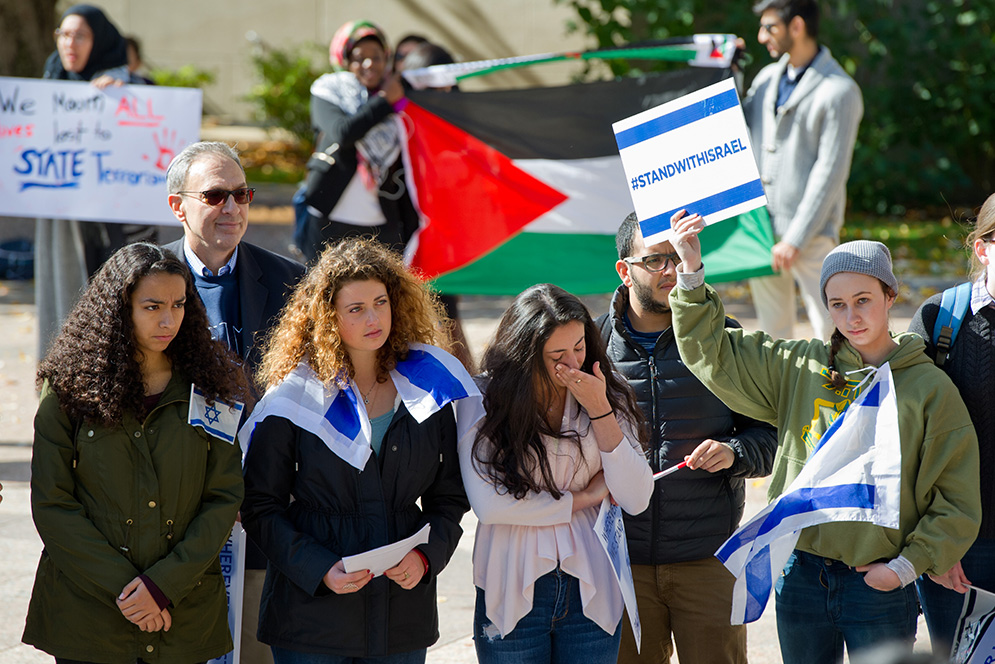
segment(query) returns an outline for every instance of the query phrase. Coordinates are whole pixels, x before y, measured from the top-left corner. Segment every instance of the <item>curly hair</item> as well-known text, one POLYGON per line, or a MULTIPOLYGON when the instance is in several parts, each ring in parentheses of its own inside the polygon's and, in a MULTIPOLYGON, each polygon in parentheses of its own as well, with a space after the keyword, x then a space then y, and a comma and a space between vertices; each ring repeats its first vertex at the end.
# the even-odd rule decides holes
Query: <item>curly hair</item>
POLYGON ((373 280, 385 285, 390 304, 391 324, 389 335, 377 355, 377 381, 386 382, 390 370, 407 357, 410 344, 416 342, 435 345, 449 350, 450 342, 441 321, 444 317, 437 299, 427 285, 405 267, 401 256, 370 237, 344 239, 326 248, 296 288, 281 312, 278 323, 263 343, 263 359, 257 374, 259 382, 268 387, 278 384, 300 363, 306 361, 321 381, 344 388, 354 375, 354 368, 339 333, 334 299, 342 287, 351 282, 373 280))
POLYGON ((588 310, 577 297, 554 285, 538 284, 520 293, 501 318, 493 342, 486 350, 482 365, 488 381, 484 394, 485 418, 480 425, 473 448, 474 461, 496 487, 502 487, 517 499, 522 499, 530 492, 548 492, 558 499, 563 495, 556 487, 541 436, 572 440, 579 445, 581 435, 575 431, 564 432, 551 428, 545 417, 548 405, 540 395, 551 393, 555 387, 544 366, 542 353, 546 342, 557 328, 574 321, 582 322, 584 329, 586 355, 582 370, 593 374, 593 365, 598 362, 606 379, 607 399, 621 421, 627 421, 636 428, 641 441, 645 440, 642 414, 627 382, 619 378, 606 351, 604 342, 588 310))
POLYGON ((134 341, 131 297, 142 278, 159 274, 179 275, 185 280, 184 318, 176 336, 164 351, 174 371, 201 388, 210 400, 248 401, 250 396, 247 378, 239 362, 225 346, 211 337, 207 315, 187 266, 172 253, 153 244, 135 243, 122 248, 110 257, 97 272, 68 317, 46 357, 39 364, 37 383, 39 387, 46 381, 58 397, 63 410, 73 422, 94 422, 109 426, 121 421, 125 411, 131 411, 141 418, 147 415, 143 406, 145 390, 141 368, 141 352, 134 341))

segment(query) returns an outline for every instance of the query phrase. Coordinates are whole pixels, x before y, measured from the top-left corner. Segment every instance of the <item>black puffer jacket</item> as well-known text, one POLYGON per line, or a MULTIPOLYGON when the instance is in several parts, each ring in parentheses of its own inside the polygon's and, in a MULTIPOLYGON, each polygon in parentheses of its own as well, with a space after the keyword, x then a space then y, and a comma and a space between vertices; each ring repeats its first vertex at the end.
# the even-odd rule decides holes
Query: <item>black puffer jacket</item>
MULTIPOLYGON (((653 359, 633 340, 625 325, 623 316, 628 307, 629 290, 621 285, 612 299, 611 317, 606 313, 597 321, 607 345, 607 352, 618 370, 626 376, 646 417, 651 436, 646 453, 654 473, 679 463, 706 438, 730 444, 738 456, 731 469, 714 473, 698 470, 683 470, 656 482, 654 495, 649 508, 637 516, 624 515, 631 563, 636 564, 663 564, 703 559, 712 555, 738 526, 745 505, 745 484, 743 478, 764 476, 770 473, 777 445, 776 428, 732 412, 699 382, 684 365, 674 341, 672 328, 663 332, 657 342, 653 359)), ((727 319, 727 327, 741 327, 733 319, 727 319)))
POLYGON ((439 639, 436 578, 452 556, 462 532, 459 521, 470 508, 462 483, 456 444, 456 426, 452 407, 446 407, 419 424, 400 403, 385 434, 380 455, 371 455, 362 473, 330 451, 318 437, 281 417, 269 416, 256 426, 245 462, 246 497, 241 509, 244 527, 270 560, 263 592, 258 637, 263 643, 296 651, 354 657, 375 657, 426 648, 439 639), (429 543, 417 547, 429 560, 429 571, 415 588, 406 591, 384 576, 377 576, 357 593, 335 595, 322 582, 324 574, 342 557, 366 551, 411 536, 427 523, 432 526, 429 543))

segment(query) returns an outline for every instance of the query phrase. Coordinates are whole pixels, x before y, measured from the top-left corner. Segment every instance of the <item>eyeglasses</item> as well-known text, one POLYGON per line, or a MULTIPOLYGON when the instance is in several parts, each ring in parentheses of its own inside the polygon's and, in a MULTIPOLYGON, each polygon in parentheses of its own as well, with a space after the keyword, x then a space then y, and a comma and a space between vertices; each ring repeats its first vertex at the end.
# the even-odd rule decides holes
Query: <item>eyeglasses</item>
POLYGON ((774 29, 778 27, 780 23, 773 22, 771 23, 761 23, 760 28, 768 33, 768 34, 773 35, 774 29))
POLYGON ((191 191, 179 191, 178 194, 185 195, 196 195, 205 203, 210 206, 215 207, 226 203, 229 196, 232 196, 237 204, 241 205, 251 203, 254 195, 254 188, 243 187, 232 190, 214 189, 199 192, 191 191))
POLYGON ((76 31, 64 31, 60 29, 56 29, 53 34, 55 41, 71 42, 69 43, 75 42, 79 43, 89 41, 93 39, 93 34, 88 32, 76 31))
POLYGON ((640 265, 646 270, 650 272, 659 272, 667 269, 668 265, 672 265, 676 268, 681 262, 679 254, 675 253, 668 253, 666 254, 654 254, 636 258, 624 258, 623 261, 630 265, 640 265))

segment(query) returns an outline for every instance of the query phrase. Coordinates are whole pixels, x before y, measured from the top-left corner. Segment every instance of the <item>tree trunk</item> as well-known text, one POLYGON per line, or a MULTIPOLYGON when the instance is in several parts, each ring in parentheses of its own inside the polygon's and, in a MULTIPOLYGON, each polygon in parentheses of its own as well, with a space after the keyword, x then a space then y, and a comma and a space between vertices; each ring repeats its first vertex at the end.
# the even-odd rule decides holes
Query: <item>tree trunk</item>
POLYGON ((44 63, 47 57, 55 48, 53 30, 57 27, 56 0, 0 0, 0 76, 42 77, 44 63))

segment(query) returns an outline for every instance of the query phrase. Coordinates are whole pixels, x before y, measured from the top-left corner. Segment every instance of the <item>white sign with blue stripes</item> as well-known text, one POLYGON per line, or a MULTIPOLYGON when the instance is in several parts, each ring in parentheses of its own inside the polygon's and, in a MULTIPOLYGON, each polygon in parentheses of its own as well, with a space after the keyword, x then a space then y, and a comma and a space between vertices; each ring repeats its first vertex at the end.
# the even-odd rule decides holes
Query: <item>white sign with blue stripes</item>
POLYGON ((671 215, 682 209, 702 215, 707 225, 765 206, 766 198, 749 140, 748 131, 733 79, 730 78, 615 123, 613 127, 637 217, 647 246, 669 240, 671 215))

